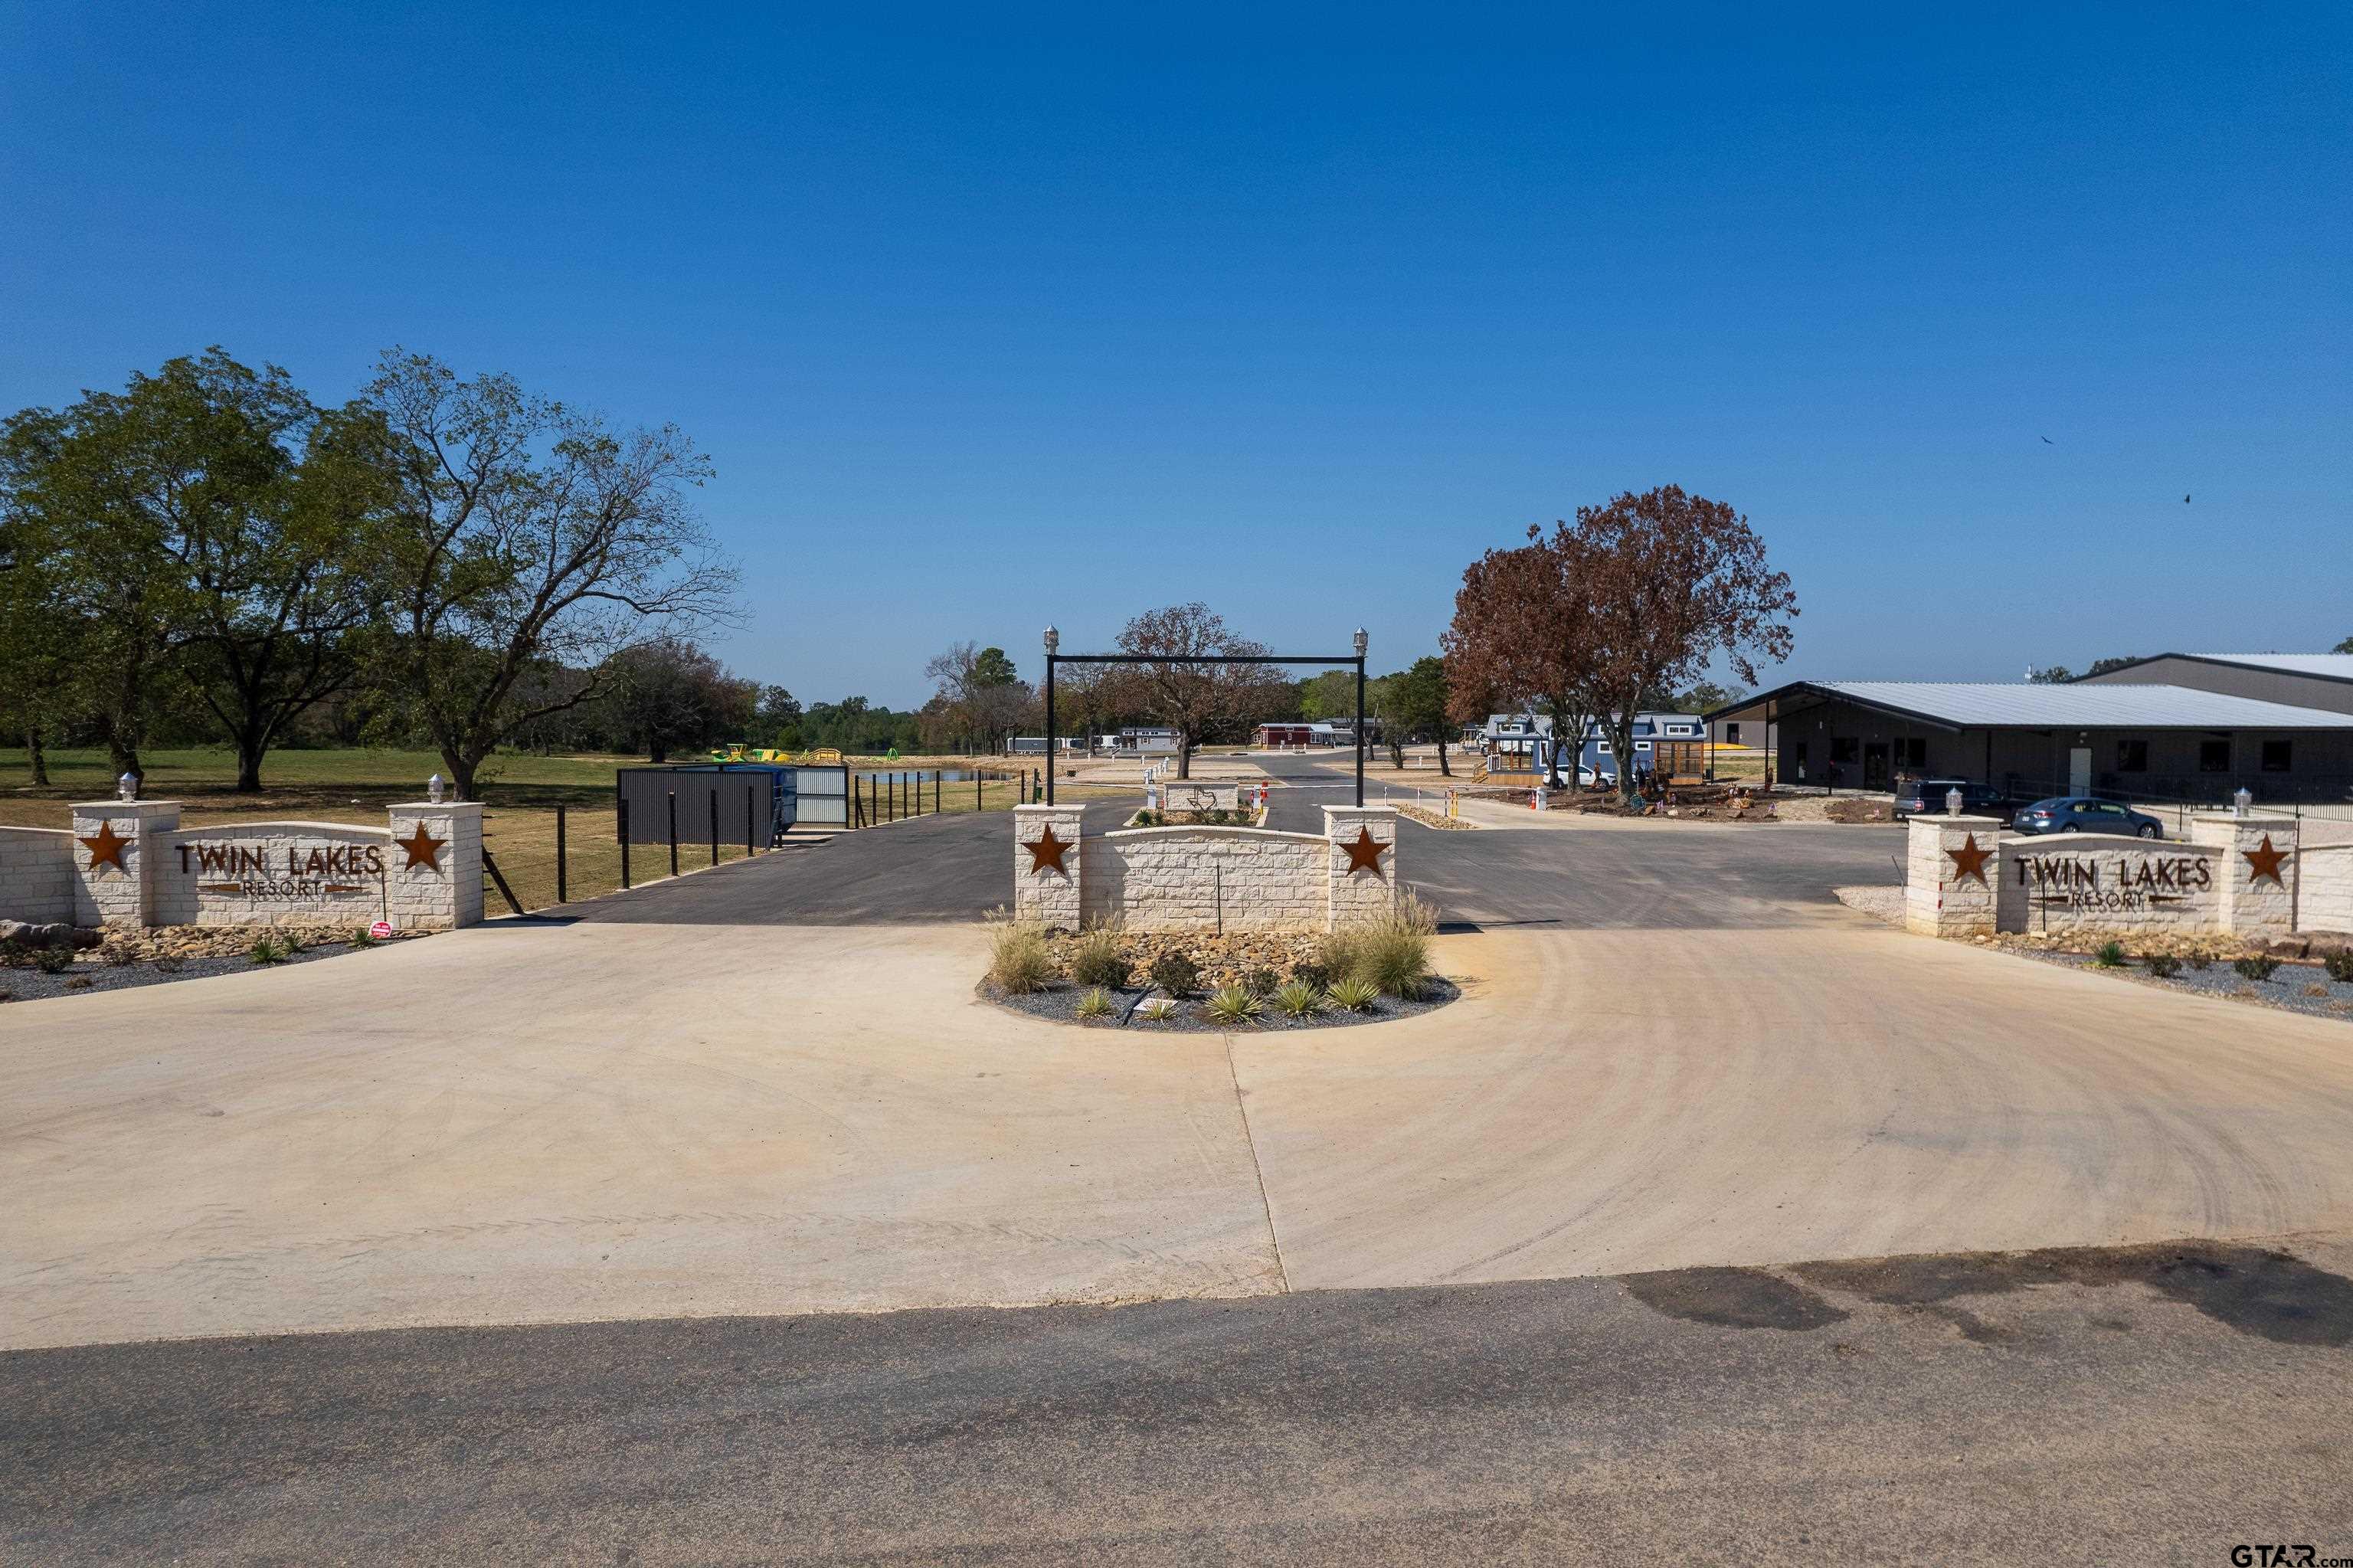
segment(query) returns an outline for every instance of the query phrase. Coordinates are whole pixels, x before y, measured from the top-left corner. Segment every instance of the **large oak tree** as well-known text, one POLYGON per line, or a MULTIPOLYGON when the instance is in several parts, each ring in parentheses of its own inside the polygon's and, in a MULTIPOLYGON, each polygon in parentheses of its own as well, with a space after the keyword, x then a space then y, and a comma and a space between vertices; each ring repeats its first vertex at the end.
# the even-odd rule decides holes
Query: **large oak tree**
POLYGON ((434 357, 394 351, 385 354, 364 396, 378 414, 385 461, 394 485, 373 567, 383 601, 389 686, 439 751, 461 799, 477 800, 479 767, 501 740, 534 717, 596 699, 610 689, 615 655, 666 632, 684 635, 731 614, 736 577, 697 519, 688 497, 712 472, 707 460, 675 426, 615 431, 599 419, 526 391, 511 376, 492 374, 464 379, 434 357), (528 677, 548 662, 600 673, 576 686, 534 683, 528 677))
POLYGON ((1267 646, 1231 631, 1221 617, 1198 601, 1148 611, 1131 620, 1116 638, 1122 652, 1150 656, 1146 662, 1116 667, 1121 705, 1141 713, 1177 733, 1177 778, 1187 779, 1193 750, 1205 740, 1240 733, 1260 713, 1290 698, 1289 685, 1272 666, 1254 662, 1271 652, 1267 646), (1212 656, 1240 659, 1242 662, 1203 662, 1212 656))

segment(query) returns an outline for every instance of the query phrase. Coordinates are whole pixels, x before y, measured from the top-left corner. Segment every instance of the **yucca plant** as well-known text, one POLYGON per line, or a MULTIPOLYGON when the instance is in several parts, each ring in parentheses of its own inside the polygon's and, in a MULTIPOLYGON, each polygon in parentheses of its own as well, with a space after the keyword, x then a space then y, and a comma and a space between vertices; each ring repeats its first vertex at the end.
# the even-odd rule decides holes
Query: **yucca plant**
POLYGON ((1351 1012, 1362 1012, 1370 1009, 1381 995, 1379 987, 1362 978, 1351 976, 1334 982, 1328 989, 1328 996, 1333 1004, 1351 1012))
POLYGON ((248 949, 248 957, 253 963, 268 965, 284 962, 290 955, 288 946, 274 936, 264 935, 256 938, 248 949))
POLYGON ((2126 951, 2119 942, 2112 940, 2101 944, 2096 949, 2094 956, 2095 964, 2104 968, 2114 968, 2122 967, 2126 960, 2126 951))
POLYGON ((1076 1005, 1076 1016, 1084 1021, 1107 1017, 1116 1011, 1115 1003, 1108 990, 1099 985, 1085 991, 1076 1005))
POLYGON ((363 926, 354 928, 350 938, 350 944, 355 948, 369 948, 379 944, 380 939, 375 936, 371 927, 366 926, 363 926))
POLYGON ((1206 1004, 1206 1011, 1212 1021, 1222 1024, 1237 1025, 1250 1022, 1264 1011, 1264 1002, 1246 988, 1239 985, 1228 985, 1219 988, 1211 994, 1206 1004))
POLYGON ((1144 1002, 1138 1010, 1138 1015, 1151 1022, 1166 1022, 1175 1016, 1178 1005, 1173 999, 1158 998, 1144 1002))
POLYGON ((1296 979, 1280 986, 1273 991, 1273 1001, 1278 1010, 1286 1016, 1295 1019, 1310 1019, 1321 1011, 1324 1003, 1324 993, 1317 988, 1296 979))
POLYGON ((991 922, 991 959, 987 977, 991 983, 1008 994, 1030 994, 1045 989, 1053 973, 1051 958, 1042 925, 1007 917, 991 922))

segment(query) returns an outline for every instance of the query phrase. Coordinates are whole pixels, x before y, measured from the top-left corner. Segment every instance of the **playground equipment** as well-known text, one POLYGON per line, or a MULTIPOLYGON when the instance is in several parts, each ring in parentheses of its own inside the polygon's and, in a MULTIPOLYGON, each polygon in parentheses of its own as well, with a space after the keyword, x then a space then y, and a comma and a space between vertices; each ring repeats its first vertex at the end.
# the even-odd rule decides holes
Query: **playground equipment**
POLYGON ((778 749, 754 747, 743 743, 731 743, 709 752, 711 761, 722 763, 758 762, 789 766, 841 766, 845 759, 839 748, 823 747, 799 753, 778 749))

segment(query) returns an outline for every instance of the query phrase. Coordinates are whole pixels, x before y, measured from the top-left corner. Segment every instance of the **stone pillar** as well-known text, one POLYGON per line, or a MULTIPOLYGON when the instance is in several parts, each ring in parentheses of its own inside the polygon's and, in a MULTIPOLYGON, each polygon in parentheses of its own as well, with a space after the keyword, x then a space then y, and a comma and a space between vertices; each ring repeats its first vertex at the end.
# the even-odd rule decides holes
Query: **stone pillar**
POLYGON ((1078 930, 1082 924, 1082 807, 1070 804, 1033 804, 1015 807, 1013 910, 1017 918, 1039 922, 1050 930, 1078 930))
POLYGON ((478 924, 483 916, 482 806, 477 802, 398 803, 389 808, 391 835, 385 875, 385 904, 390 922, 398 929, 448 929, 478 924))
POLYGON ((2298 844, 2298 824, 2292 819, 2246 817, 2214 812, 2191 818, 2189 842, 2214 850, 2221 889, 2216 918, 2221 932, 2257 942, 2288 936, 2294 929, 2293 889, 2298 844))
POLYGON ((1999 843, 2003 822, 1992 817, 1920 814, 1910 818, 1906 881, 1905 927, 1915 932, 1939 937, 1989 935, 1996 930, 1996 895, 2001 869, 1999 843))
POLYGON ((177 830, 183 807, 178 801, 100 801, 73 804, 74 923, 80 927, 151 925, 154 921, 156 882, 163 870, 159 854, 152 853, 152 836, 177 830))
POLYGON ((1391 911, 1398 895, 1398 814, 1395 806, 1323 807, 1327 843, 1328 930, 1353 921, 1377 917, 1391 911))

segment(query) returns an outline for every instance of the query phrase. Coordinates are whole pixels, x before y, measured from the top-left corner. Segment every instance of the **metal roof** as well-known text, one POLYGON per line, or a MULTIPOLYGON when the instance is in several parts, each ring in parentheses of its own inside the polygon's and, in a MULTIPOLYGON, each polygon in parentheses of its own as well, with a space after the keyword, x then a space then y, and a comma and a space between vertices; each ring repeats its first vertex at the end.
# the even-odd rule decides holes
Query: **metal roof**
POLYGON ((2290 673, 2353 681, 2353 653, 2287 654, 2270 653, 2253 654, 2208 653, 2182 655, 2189 658, 2276 671, 2290 673))
POLYGON ((2353 715, 2168 685, 2122 683, 1998 683, 1873 682, 1799 682, 1748 698, 1707 715, 1712 720, 1761 712, 1765 702, 1810 694, 1835 699, 1955 727, 2331 730, 2353 730, 2353 715))

